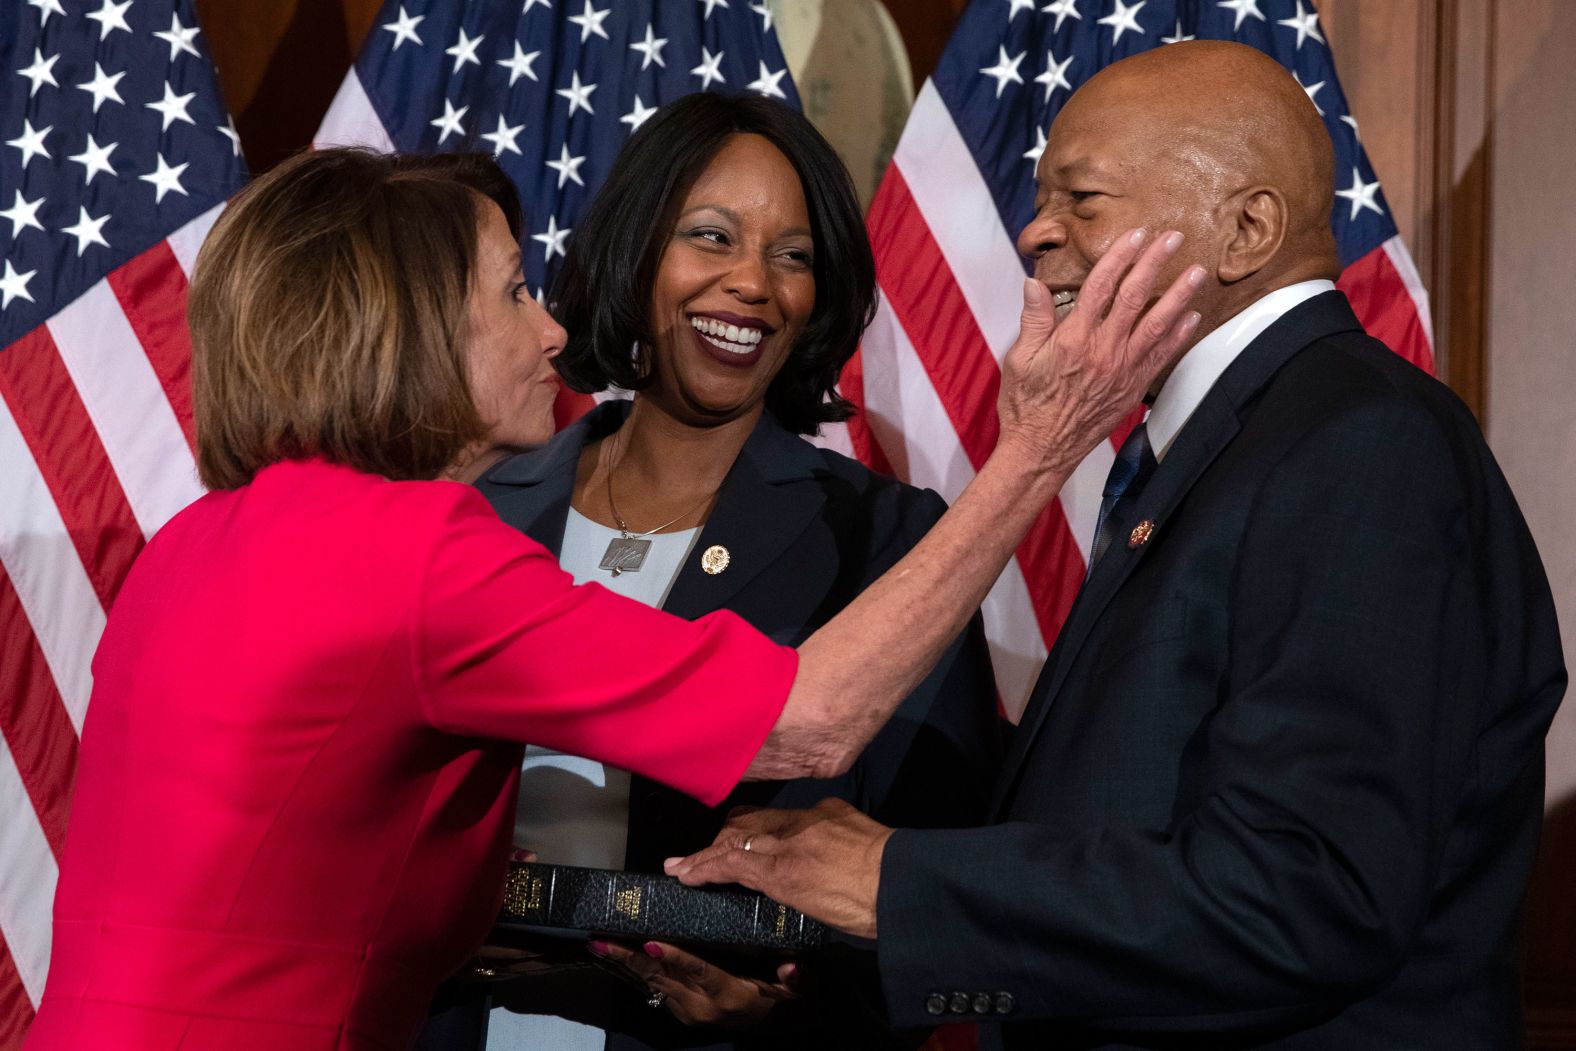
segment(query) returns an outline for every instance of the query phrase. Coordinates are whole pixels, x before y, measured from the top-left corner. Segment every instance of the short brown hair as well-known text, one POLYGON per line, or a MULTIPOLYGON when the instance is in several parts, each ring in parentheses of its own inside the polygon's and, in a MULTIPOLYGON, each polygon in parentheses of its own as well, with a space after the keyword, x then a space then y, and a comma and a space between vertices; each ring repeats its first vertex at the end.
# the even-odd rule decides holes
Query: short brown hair
POLYGON ((518 239, 521 211, 513 184, 491 159, 480 155, 396 156, 349 148, 307 152, 289 159, 242 190, 223 212, 200 251, 188 300, 199 474, 209 489, 232 489, 248 483, 261 468, 281 460, 316 456, 395 479, 434 478, 467 445, 486 435, 471 397, 464 365, 468 293, 476 254, 478 194, 497 203, 518 239))

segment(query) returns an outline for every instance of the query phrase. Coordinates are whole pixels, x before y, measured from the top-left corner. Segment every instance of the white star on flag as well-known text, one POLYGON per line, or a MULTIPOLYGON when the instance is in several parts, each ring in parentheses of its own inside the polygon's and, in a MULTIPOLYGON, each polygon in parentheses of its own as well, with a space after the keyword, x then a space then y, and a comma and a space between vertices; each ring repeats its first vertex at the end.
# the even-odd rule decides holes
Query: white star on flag
POLYGON ((6 145, 18 148, 22 154, 21 168, 25 168, 35 156, 41 156, 46 160, 51 160, 52 156, 43 144, 44 137, 54 129, 52 125, 36 131, 28 119, 24 118, 24 127, 21 137, 7 141, 6 145))
POLYGON ((514 53, 511 58, 497 61, 497 65, 506 68, 510 71, 509 87, 513 87, 520 76, 525 76, 534 81, 539 79, 534 71, 534 62, 542 53, 538 50, 526 54, 517 40, 514 44, 514 53))
POLYGON ((0 279, 0 309, 9 307, 13 299, 20 297, 30 302, 34 302, 33 296, 27 290, 28 282, 37 274, 36 269, 18 274, 9 259, 4 261, 4 275, 0 279))
POLYGON ((1074 61, 1076 56, 1070 57, 1064 61, 1058 63, 1052 51, 1048 50, 1046 57, 1046 68, 1040 75, 1035 78, 1035 83, 1045 84, 1045 96, 1043 101, 1049 101, 1056 88, 1061 87, 1071 91, 1072 86, 1066 76, 1066 71, 1074 61))
POLYGON ((31 82, 29 97, 33 97, 44 83, 57 87, 59 86, 52 72, 52 68, 59 58, 58 54, 51 56, 46 60, 42 57, 40 48, 35 47, 33 65, 18 70, 18 75, 28 78, 31 82))
POLYGON ((439 146, 443 143, 450 134, 464 135, 464 130, 460 122, 469 109, 469 105, 455 109, 451 101, 444 99, 445 113, 440 117, 432 119, 429 124, 440 129, 439 146))
POLYGON ((1357 119, 1349 114, 1344 114, 1338 119, 1347 124, 1352 128, 1354 136, 1360 140, 1360 131, 1357 119))
POLYGON ((720 50, 714 57, 703 44, 702 49, 703 56, 701 64, 691 70, 690 74, 702 77, 703 82, 700 90, 704 91, 709 88, 713 81, 724 84, 726 80, 719 67, 726 52, 720 50))
POLYGON ((131 29, 125 18, 125 12, 132 6, 133 0, 126 0, 121 4, 115 4, 113 0, 103 0, 103 5, 98 11, 87 13, 86 18, 100 22, 100 41, 105 40, 111 32, 117 29, 130 33, 131 29))
POLYGON ((1005 47, 998 45, 998 61, 995 66, 981 68, 978 72, 996 79, 996 97, 999 99, 1008 83, 1023 84, 1023 80, 1017 69, 1028 52, 1023 52, 1013 57, 1009 57, 1005 47))
POLYGON ((101 147, 97 144, 93 135, 89 133, 84 151, 67 159, 84 166, 84 183, 91 183, 94 177, 101 172, 112 177, 117 173, 109 161, 109 154, 118 147, 118 143, 112 141, 101 147))
POLYGON ((611 8, 600 11, 593 8, 592 0, 584 0, 584 7, 580 16, 569 16, 568 21, 581 27, 581 43, 586 42, 589 37, 593 33, 605 39, 610 39, 602 23, 607 19, 612 12, 611 8))
POLYGON ((1325 86, 1325 81, 1320 81, 1310 85, 1303 83, 1298 75, 1294 70, 1293 75, 1298 85, 1302 88, 1320 116, 1324 116, 1324 111, 1318 104, 1316 97, 1317 93, 1325 86))
POLYGON ((1372 183, 1364 183, 1358 169, 1354 166, 1352 170, 1353 185, 1349 189, 1336 191, 1336 196, 1350 201, 1351 207, 1350 220, 1354 220, 1365 207, 1382 216, 1384 211, 1378 206, 1375 198, 1381 186, 1377 179, 1372 183))
POLYGON ((1250 16, 1265 22, 1265 17, 1258 7, 1258 0, 1219 0, 1218 4, 1219 8, 1231 10, 1235 13, 1234 32, 1239 30, 1244 20, 1250 16))
POLYGON ((630 49, 640 52, 643 56, 641 70, 647 69, 654 61, 658 66, 665 68, 665 62, 661 54, 661 50, 669 41, 665 38, 659 38, 655 37, 653 24, 648 23, 644 40, 629 45, 630 49))
POLYGON ((1290 27, 1297 32, 1296 47, 1299 51, 1306 38, 1311 37, 1322 44, 1326 42, 1318 28, 1318 16, 1316 10, 1304 10, 1302 0, 1297 0, 1297 14, 1290 18, 1278 21, 1278 25, 1290 27))
POLYGON ((619 118, 621 122, 629 124, 631 133, 639 129, 644 122, 657 111, 657 107, 649 107, 645 106, 638 92, 634 99, 634 107, 630 112, 619 118))
POLYGON ((110 217, 109 213, 96 218, 90 216, 85 206, 79 209, 79 219, 76 224, 62 228, 62 232, 66 233, 77 239, 77 254, 80 258, 90 244, 97 244, 106 247, 111 247, 102 234, 102 229, 110 217))
POLYGON ((753 12, 759 15, 762 19, 762 32, 769 32, 772 27, 772 13, 768 4, 764 2, 750 4, 749 9, 753 12))
POLYGON ((173 63, 180 53, 185 52, 200 58, 200 53, 192 42, 202 30, 195 26, 188 28, 181 23, 178 14, 172 14, 170 30, 155 32, 153 36, 166 41, 170 46, 169 60, 173 63))
POLYGON ((1034 9, 1035 0, 1008 0, 1010 7, 1008 15, 1009 24, 1019 11, 1023 9, 1027 9, 1032 13, 1034 9))
POLYGON ((517 145, 516 140, 525 127, 524 123, 517 126, 509 126, 501 113, 497 119, 497 127, 495 131, 481 134, 481 138, 493 143, 493 154, 495 158, 500 156, 505 150, 520 155, 521 151, 517 145))
POLYGON ((525 0, 522 16, 529 13, 538 4, 549 10, 553 9, 552 8, 551 0, 525 0))
POLYGON ((1162 44, 1172 44, 1180 42, 1196 40, 1196 36, 1191 34, 1184 34, 1181 25, 1180 20, 1178 20, 1173 35, 1161 38, 1162 44))
POLYGON ((1047 146, 1047 137, 1045 129, 1036 127, 1036 143, 1022 155, 1024 159, 1029 159, 1037 165, 1041 158, 1047 146))
POLYGON ((770 97, 775 97, 786 101, 787 96, 779 86, 780 82, 787 72, 786 67, 772 74, 763 60, 758 62, 759 68, 759 77, 748 85, 748 89, 770 97))
POLYGON ((729 0, 698 0, 706 5, 706 9, 703 16, 703 21, 707 20, 710 16, 715 8, 719 6, 725 8, 729 7, 729 0))
POLYGON ((146 103, 145 107, 160 112, 163 118, 161 131, 167 131, 172 123, 178 120, 188 123, 195 123, 188 113, 186 108, 197 93, 193 92, 176 97, 170 84, 166 82, 164 86, 164 97, 161 101, 146 103))
POLYGON ((417 27, 424 19, 426 15, 409 16, 402 4, 399 9, 396 21, 384 24, 381 28, 394 34, 395 38, 391 50, 397 51, 403 42, 410 41, 418 46, 423 46, 423 42, 417 33, 417 27))
POLYGON ((187 197, 187 192, 180 182, 180 176, 189 167, 189 163, 183 163, 172 168, 162 155, 156 155, 157 168, 154 172, 139 176, 140 180, 153 184, 156 191, 156 204, 161 203, 167 192, 175 192, 187 197))
POLYGON ((58 14, 64 17, 66 13, 60 4, 60 0, 28 0, 29 5, 39 9, 41 13, 40 27, 47 26, 50 14, 58 14))
POLYGON ((12 240, 16 238, 22 230, 30 227, 43 231, 44 227, 36 218, 39 209, 45 201, 43 196, 33 201, 27 201, 19 189, 15 194, 13 205, 9 210, 0 211, 0 217, 10 221, 12 225, 12 240))
POLYGON ((1129 29, 1141 35, 1145 32, 1137 20, 1138 14, 1148 1, 1142 0, 1130 7, 1121 0, 1115 0, 1116 7, 1111 14, 1098 20, 1097 24, 1111 26, 1113 31, 1112 45, 1118 43, 1123 33, 1129 29))
POLYGON ((97 113, 102 103, 107 99, 123 105, 123 100, 118 93, 117 84, 125 75, 124 71, 111 76, 106 74, 101 65, 95 61, 95 76, 91 81, 78 84, 78 88, 93 95, 92 111, 97 113))
POLYGON ((584 108, 588 114, 594 115, 594 110, 589 101, 591 93, 596 90, 597 84, 582 84, 578 75, 578 71, 572 71, 571 87, 559 89, 554 93, 566 98, 569 102, 568 116, 572 117, 578 108, 584 108))
POLYGON ((485 34, 480 34, 474 38, 470 38, 462 26, 459 31, 459 37, 455 44, 443 52, 455 58, 451 72, 457 73, 466 63, 473 63, 480 66, 480 61, 476 53, 477 49, 485 38, 485 34))
POLYGON ((1059 31, 1065 19, 1070 18, 1081 21, 1082 17, 1077 8, 1077 0, 1052 0, 1046 6, 1041 9, 1041 13, 1056 15, 1056 21, 1052 31, 1059 31))
POLYGON ((570 228, 558 229, 555 216, 550 215, 546 232, 542 234, 532 235, 532 240, 542 242, 546 247, 543 259, 550 259, 555 254, 562 256, 566 254, 564 244, 571 231, 570 228))
POLYGON ((216 126, 217 130, 231 141, 233 154, 238 158, 241 154, 241 147, 239 135, 234 126, 233 118, 227 115, 226 124, 216 126))
POLYGON ((561 147, 560 159, 556 161, 549 160, 545 162, 547 167, 558 172, 557 186, 561 190, 565 184, 566 180, 572 180, 578 185, 585 186, 583 180, 578 173, 578 169, 586 160, 585 156, 576 157, 571 155, 566 142, 561 147))

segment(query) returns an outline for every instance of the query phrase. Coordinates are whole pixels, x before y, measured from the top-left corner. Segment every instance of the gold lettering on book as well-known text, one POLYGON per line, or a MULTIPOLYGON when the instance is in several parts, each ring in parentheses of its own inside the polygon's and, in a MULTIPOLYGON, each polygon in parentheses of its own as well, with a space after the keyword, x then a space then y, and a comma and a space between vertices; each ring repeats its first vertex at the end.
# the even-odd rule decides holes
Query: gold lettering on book
POLYGON ((616 912, 631 919, 639 919, 641 905, 642 889, 638 886, 633 886, 616 891, 614 897, 614 908, 616 912))
POLYGON ((506 881, 504 897, 506 910, 512 914, 523 916, 541 910, 543 903, 543 879, 524 868, 517 868, 510 871, 506 881))
POLYGON ((787 931, 787 916, 788 910, 785 905, 778 904, 774 929, 775 935, 778 939, 785 939, 787 931))

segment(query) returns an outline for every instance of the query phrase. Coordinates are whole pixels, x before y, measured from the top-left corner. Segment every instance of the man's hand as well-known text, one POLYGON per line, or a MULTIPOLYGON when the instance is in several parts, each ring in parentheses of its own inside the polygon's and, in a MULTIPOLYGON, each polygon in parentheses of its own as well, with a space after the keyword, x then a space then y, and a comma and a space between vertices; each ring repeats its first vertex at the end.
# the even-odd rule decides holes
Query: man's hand
POLYGON ((1150 299, 1160 270, 1181 245, 1182 234, 1168 230, 1145 246, 1146 233, 1140 228, 1120 236, 1089 273, 1069 314, 1058 321, 1049 291, 1033 278, 1026 280, 1020 336, 1004 357, 998 407, 1002 444, 1042 466, 1050 476, 1064 477, 1135 407, 1156 378, 1181 355, 1198 326, 1199 314, 1185 310, 1206 276, 1203 267, 1189 266, 1153 304, 1150 299))
POLYGON ((587 948, 607 965, 646 994, 662 993, 661 1003, 680 1021, 688 1025, 708 1025, 735 1028, 759 1024, 777 1003, 796 999, 798 963, 786 961, 776 967, 776 982, 737 976, 700 957, 670 944, 652 941, 637 948, 610 941, 591 941, 587 948))
POLYGON ((736 881, 840 930, 868 939, 876 937, 876 904, 883 850, 893 830, 868 818, 846 802, 829 799, 808 810, 736 810, 711 846, 685 858, 667 859, 665 870, 688 885, 736 881))

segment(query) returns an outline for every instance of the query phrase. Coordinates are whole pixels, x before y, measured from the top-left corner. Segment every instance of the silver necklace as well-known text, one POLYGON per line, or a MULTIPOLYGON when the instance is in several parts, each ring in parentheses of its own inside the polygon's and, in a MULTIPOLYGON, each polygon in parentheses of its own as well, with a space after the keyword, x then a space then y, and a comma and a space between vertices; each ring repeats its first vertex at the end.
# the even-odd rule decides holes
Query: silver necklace
POLYGON ((614 500, 611 480, 614 468, 609 467, 606 477, 607 493, 611 512, 620 532, 620 536, 611 539, 599 565, 600 569, 609 570, 614 578, 624 572, 636 572, 641 568, 649 552, 652 542, 649 537, 687 518, 717 495, 715 491, 674 519, 647 531, 632 533, 617 509, 614 500))

